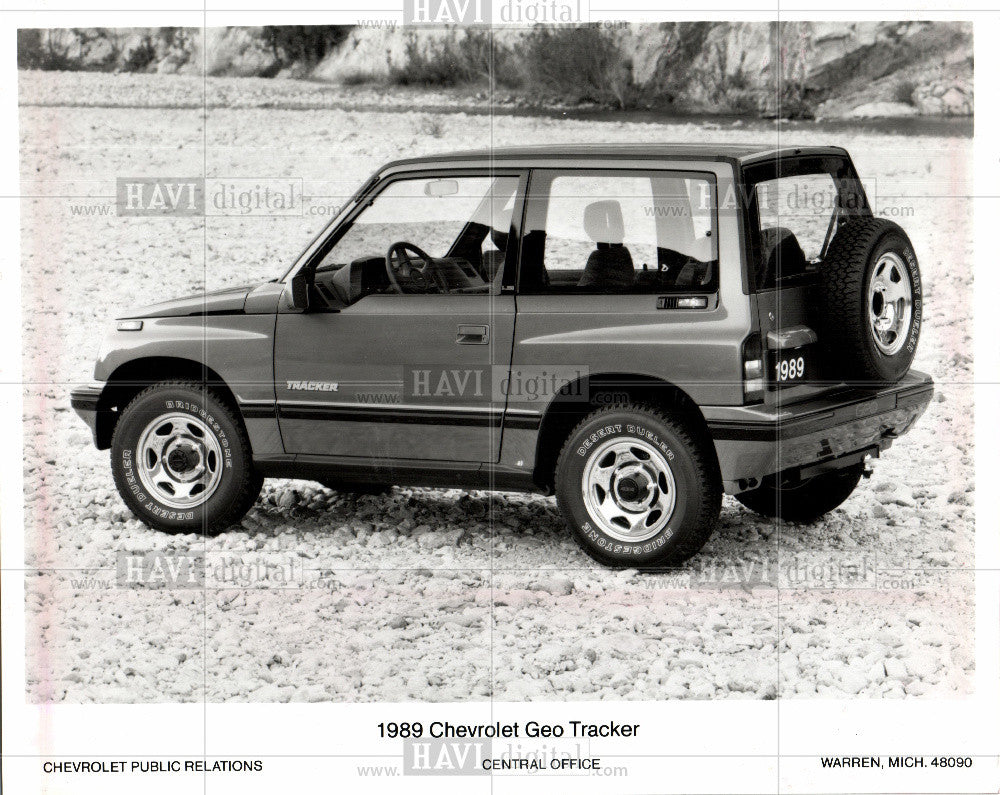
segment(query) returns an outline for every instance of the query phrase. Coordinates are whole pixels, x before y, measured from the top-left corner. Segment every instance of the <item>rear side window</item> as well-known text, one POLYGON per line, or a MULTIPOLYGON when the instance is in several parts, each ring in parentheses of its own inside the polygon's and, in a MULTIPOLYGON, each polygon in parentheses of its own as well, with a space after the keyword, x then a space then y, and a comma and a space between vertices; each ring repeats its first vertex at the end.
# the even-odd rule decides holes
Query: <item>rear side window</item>
POLYGON ((847 215, 868 212, 866 199, 856 176, 845 157, 787 159, 747 168, 746 188, 753 279, 757 289, 769 289, 821 266, 828 244, 847 215))
POLYGON ((717 289, 718 271, 715 182, 710 174, 658 171, 602 171, 537 171, 532 174, 528 196, 526 225, 521 260, 520 291, 526 293, 568 293, 589 294, 689 292, 712 292, 717 289))
POLYGON ((779 230, 794 237, 806 261, 815 261, 820 257, 828 230, 834 217, 837 200, 837 190, 833 178, 828 174, 806 174, 759 182, 755 188, 755 202, 757 207, 759 228, 766 233, 773 233, 779 230))

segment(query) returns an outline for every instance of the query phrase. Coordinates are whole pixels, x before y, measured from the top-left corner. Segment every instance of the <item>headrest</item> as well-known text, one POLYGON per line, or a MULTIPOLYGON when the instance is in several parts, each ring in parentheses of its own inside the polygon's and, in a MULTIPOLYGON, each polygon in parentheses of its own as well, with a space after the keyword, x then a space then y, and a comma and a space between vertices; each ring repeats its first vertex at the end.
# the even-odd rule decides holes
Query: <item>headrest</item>
POLYGON ((624 235, 624 224, 623 215, 620 203, 614 200, 602 200, 587 205, 584 212, 584 229, 593 242, 618 245, 623 243, 624 235))
POLYGON ((493 243, 496 248, 501 251, 506 251, 508 241, 509 233, 500 231, 496 229, 492 229, 490 234, 493 243))

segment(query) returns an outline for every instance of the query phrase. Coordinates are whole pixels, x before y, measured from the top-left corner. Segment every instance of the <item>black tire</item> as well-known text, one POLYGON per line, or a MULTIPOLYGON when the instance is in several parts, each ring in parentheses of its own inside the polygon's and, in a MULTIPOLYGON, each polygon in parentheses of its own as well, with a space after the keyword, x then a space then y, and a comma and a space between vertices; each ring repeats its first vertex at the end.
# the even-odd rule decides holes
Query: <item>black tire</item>
POLYGON ((832 377, 848 381, 873 381, 891 383, 898 381, 909 369, 916 351, 922 320, 922 286, 917 259, 912 245, 902 228, 889 220, 867 217, 854 217, 843 223, 833 238, 821 269, 825 294, 823 324, 823 336, 832 377), (869 291, 874 268, 887 253, 897 257, 910 284, 912 303, 909 319, 895 336, 899 338, 901 346, 898 351, 886 352, 877 344, 869 316, 871 302, 869 291))
POLYGON ((816 475, 800 483, 780 486, 773 482, 766 482, 756 489, 735 495, 737 500, 750 510, 770 518, 778 518, 788 522, 811 523, 838 507, 853 493, 863 474, 864 464, 857 465, 816 475))
MULTIPOLYGON (((720 513, 722 489, 718 467, 708 437, 690 431, 682 421, 651 406, 629 404, 609 407, 593 412, 577 425, 568 437, 558 457, 555 481, 557 500, 563 514, 584 551, 600 563, 615 568, 633 567, 644 569, 676 565, 696 554, 713 532, 720 513), (601 523, 607 521, 589 512, 584 495, 584 480, 591 458, 608 459, 611 453, 601 453, 602 447, 638 441, 659 451, 674 481, 672 512, 662 511, 650 528, 656 531, 656 524, 666 515, 666 523, 651 536, 634 542, 610 535, 601 523)), ((648 495, 654 481, 648 479, 641 493, 648 495)), ((611 481, 624 485, 624 477, 611 481)))
POLYGON ((111 446, 111 463, 115 484, 124 502, 140 520, 152 528, 170 533, 212 533, 220 531, 239 521, 255 502, 261 490, 263 479, 253 468, 251 448, 242 422, 212 388, 193 382, 160 382, 139 393, 124 409, 113 434, 111 446), (220 451, 218 458, 219 483, 203 503, 182 508, 165 503, 142 483, 139 443, 144 432, 156 420, 166 415, 189 416, 210 430, 220 451))
POLYGON ((324 487, 343 494, 368 495, 372 495, 377 496, 386 494, 392 489, 392 485, 375 483, 354 483, 342 481, 331 478, 326 478, 318 481, 324 487))

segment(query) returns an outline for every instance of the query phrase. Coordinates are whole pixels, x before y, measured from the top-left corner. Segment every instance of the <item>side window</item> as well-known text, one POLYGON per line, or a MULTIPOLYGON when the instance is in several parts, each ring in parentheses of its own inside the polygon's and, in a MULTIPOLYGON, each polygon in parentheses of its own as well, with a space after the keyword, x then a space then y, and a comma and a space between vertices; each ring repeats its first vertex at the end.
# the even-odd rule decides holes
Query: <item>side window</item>
POLYGON ((837 207, 838 191, 832 176, 828 174, 804 174, 796 176, 783 177, 758 183, 755 188, 755 202, 757 207, 759 227, 763 237, 783 238, 792 235, 800 248, 806 262, 814 261, 820 257, 834 213, 837 207))
POLYGON ((360 213, 323 258, 317 268, 318 279, 323 272, 336 272, 353 263, 365 263, 367 280, 371 270, 389 271, 380 282, 382 291, 415 294, 463 292, 487 292, 506 255, 506 244, 518 183, 516 176, 457 176, 397 180, 391 183, 360 213))
POLYGON ((868 217, 871 212, 863 189, 849 160, 840 155, 825 157, 791 157, 749 165, 744 171, 747 201, 747 217, 752 256, 753 283, 756 289, 774 289, 780 281, 821 267, 826 247, 844 219, 857 215, 868 217))
POLYGON ((709 175, 660 171, 601 171, 578 172, 540 171, 533 174, 529 192, 526 231, 522 252, 520 290, 527 293, 564 292, 586 294, 715 291, 718 283, 715 184, 709 175))

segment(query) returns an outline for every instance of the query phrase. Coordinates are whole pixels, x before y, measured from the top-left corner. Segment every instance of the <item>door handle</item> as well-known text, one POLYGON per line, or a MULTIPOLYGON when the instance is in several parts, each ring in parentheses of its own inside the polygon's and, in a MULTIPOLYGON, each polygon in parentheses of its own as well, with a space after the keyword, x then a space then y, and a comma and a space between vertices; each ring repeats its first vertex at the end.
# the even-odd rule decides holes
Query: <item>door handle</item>
POLYGON ((488 325, 459 325, 456 340, 457 344, 488 344, 490 336, 488 325))

